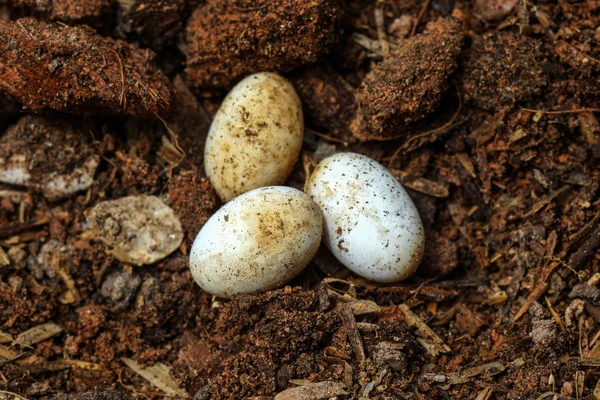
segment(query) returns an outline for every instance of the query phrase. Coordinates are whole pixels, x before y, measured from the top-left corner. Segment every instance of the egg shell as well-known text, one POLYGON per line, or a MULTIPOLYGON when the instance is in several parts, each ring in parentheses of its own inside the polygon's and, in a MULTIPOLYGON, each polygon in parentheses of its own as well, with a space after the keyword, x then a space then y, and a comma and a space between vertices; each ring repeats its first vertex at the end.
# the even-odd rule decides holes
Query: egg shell
POLYGON ((307 186, 307 192, 322 210, 324 221, 324 243, 338 260, 348 268, 364 278, 380 282, 396 282, 407 278, 415 272, 423 256, 425 235, 422 223, 417 209, 405 190, 387 169, 368 157, 354 153, 341 153, 330 156, 322 161, 311 176, 307 186))
POLYGON ((226 202, 239 195, 255 188, 284 184, 298 158, 302 145, 304 126, 301 102, 292 85, 285 79, 277 74, 264 72, 248 76, 236 85, 225 98, 213 120, 207 138, 205 147, 204 164, 206 173, 221 199, 226 202))
POLYGON ((241 195, 225 205, 211 217, 201 230, 195 240, 190 253, 190 267, 193 278, 206 291, 219 296, 228 297, 237 294, 264 291, 278 287, 296 276, 311 260, 318 249, 322 235, 323 223, 321 213, 317 205, 303 192, 289 187, 277 186, 256 189, 241 195))

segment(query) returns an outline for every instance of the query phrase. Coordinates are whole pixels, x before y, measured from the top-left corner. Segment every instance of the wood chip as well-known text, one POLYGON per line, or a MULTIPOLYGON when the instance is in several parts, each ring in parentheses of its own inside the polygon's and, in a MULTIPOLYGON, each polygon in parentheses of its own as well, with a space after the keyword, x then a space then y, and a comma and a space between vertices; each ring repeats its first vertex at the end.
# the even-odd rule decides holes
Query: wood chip
POLYGON ((556 323, 558 324, 561 330, 564 334, 567 334, 567 330, 562 320, 558 314, 554 309, 552 306, 548 297, 545 297, 545 300, 551 314, 556 323))
POLYGON ((0 266, 6 266, 10 265, 10 260, 7 254, 4 249, 0 246, 0 266))
POLYGON ((98 371, 102 369, 101 365, 96 363, 78 360, 73 360, 69 359, 64 361, 72 367, 74 367, 82 369, 98 371))
POLYGON ((6 391, 0 390, 0 400, 13 400, 17 399, 22 400, 27 400, 26 398, 19 395, 18 394, 6 391))
POLYGON ((0 344, 8 343, 13 341, 14 340, 12 336, 12 335, 9 334, 2 331, 0 331, 0 344))
POLYGON ((352 347, 356 357, 359 364, 365 363, 366 358, 363 345, 361 336, 358 330, 355 318, 351 308, 348 304, 342 304, 340 307, 340 313, 351 347, 352 347))
POLYGON ((326 382, 312 383, 297 387, 288 389, 281 392, 275 396, 275 400, 320 400, 329 399, 333 397, 342 396, 346 395, 347 393, 341 384, 334 382, 326 382))
POLYGON ((521 318, 527 311, 531 303, 536 300, 545 292, 548 287, 548 283, 546 281, 558 266, 559 264, 558 262, 554 262, 547 265, 542 272, 534 288, 530 293, 526 301, 519 310, 513 319, 514 322, 521 318))
POLYGON ((351 366, 351 365, 346 362, 344 364, 344 382, 346 386, 347 389, 352 389, 353 385, 353 370, 351 366))
POLYGON ((77 302, 81 301, 81 297, 78 290, 74 280, 71 276, 62 266, 61 260, 59 252, 53 252, 51 266, 61 278, 64 282, 69 291, 63 294, 59 300, 64 304, 71 304, 76 301, 77 302))
POLYGON ((428 354, 434 357, 441 353, 446 353, 452 351, 437 334, 423 321, 415 314, 410 309, 406 304, 401 304, 398 306, 402 313, 406 324, 417 329, 417 340, 426 350, 428 354))
POLYGON ((465 153, 459 153, 455 155, 457 159, 464 169, 474 178, 476 177, 476 174, 474 166, 471 160, 467 154, 465 153))
POLYGON ((394 169, 390 169, 391 172, 401 184, 411 189, 429 196, 439 198, 444 198, 449 196, 449 190, 446 185, 423 178, 412 178, 407 172, 394 169))
POLYGON ((526 218, 538 212, 542 208, 548 204, 557 197, 567 191, 570 187, 569 185, 565 185, 561 187, 561 188, 554 192, 542 197, 536 202, 534 204, 531 209, 524 217, 526 218))
POLYGON ((369 300, 358 300, 348 303, 352 311, 355 316, 370 314, 376 314, 381 311, 381 307, 373 301, 369 300))
POLYGON ((175 381, 171 377, 169 373, 169 366, 163 363, 157 363, 152 366, 144 368, 140 366, 137 362, 132 359, 126 358, 121 358, 122 361, 131 369, 152 384, 168 395, 189 398, 190 396, 184 391, 180 389, 175 381))
POLYGON ((11 349, 5 346, 1 345, 0 346, 0 361, 2 361, 2 359, 7 360, 12 360, 16 359, 19 355, 18 353, 11 349))
POLYGON ((579 247, 575 253, 573 253, 569 259, 569 264, 571 268, 575 270, 579 269, 583 263, 595 250, 600 244, 600 227, 597 227, 591 234, 589 238, 579 247))
POLYGON ((493 392, 493 388, 489 387, 479 392, 475 400, 488 400, 490 399, 493 392))
POLYGON ((59 326, 53 322, 49 322, 35 327, 23 332, 16 337, 15 342, 16 343, 27 347, 44 341, 60 333, 63 329, 59 326))
POLYGON ((599 378, 592 393, 596 400, 600 400, 600 380, 599 378))
POLYGON ((585 382, 585 373, 582 371, 577 371, 576 374, 576 395, 577 399, 579 399, 583 398, 583 394, 585 385, 584 380, 585 382))

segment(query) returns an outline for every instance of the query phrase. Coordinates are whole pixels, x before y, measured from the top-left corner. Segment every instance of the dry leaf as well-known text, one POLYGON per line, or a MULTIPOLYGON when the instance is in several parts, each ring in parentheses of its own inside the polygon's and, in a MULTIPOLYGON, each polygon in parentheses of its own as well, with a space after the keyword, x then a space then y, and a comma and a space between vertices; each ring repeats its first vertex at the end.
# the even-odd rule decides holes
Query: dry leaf
POLYGON ((406 304, 402 304, 398 306, 403 314, 405 323, 408 325, 417 329, 417 341, 424 346, 427 352, 431 355, 435 357, 440 353, 450 352, 451 350, 437 334, 424 322, 415 314, 410 309, 406 304))
POLYGON ((171 377, 169 373, 169 366, 163 363, 157 363, 152 366, 144 368, 139 365, 136 361, 128 358, 120 358, 128 367, 168 395, 189 398, 190 396, 184 391, 180 389, 175 381, 171 377))
POLYGON ((286 391, 281 392, 275 396, 275 400, 317 400, 328 399, 334 397, 346 395, 347 393, 343 388, 342 384, 334 382, 321 382, 317 383, 309 383, 305 385, 285 390, 286 391))
POLYGON ((42 342, 60 333, 63 329, 59 326, 53 322, 49 322, 35 327, 23 332, 16 337, 15 343, 19 344, 23 346, 31 346, 38 343, 42 342))

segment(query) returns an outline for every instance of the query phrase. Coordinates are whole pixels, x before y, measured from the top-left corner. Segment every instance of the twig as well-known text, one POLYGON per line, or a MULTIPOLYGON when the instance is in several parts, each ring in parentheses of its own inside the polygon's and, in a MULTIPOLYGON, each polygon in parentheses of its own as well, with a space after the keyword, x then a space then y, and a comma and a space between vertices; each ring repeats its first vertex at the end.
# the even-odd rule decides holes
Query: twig
POLYGON ((431 0, 426 0, 414 24, 411 32, 410 37, 413 37, 415 34, 419 23, 421 19, 424 15, 429 5, 430 1, 431 0))
POLYGON ((35 37, 22 25, 20 21, 16 20, 18 21, 16 21, 19 26, 20 26, 22 30, 26 32, 31 38, 31 39, 35 40, 35 37))
POLYGON ((567 114, 571 113, 590 112, 600 112, 600 109, 596 108, 584 108, 568 110, 556 111, 552 111, 540 110, 525 108, 521 107, 521 110, 530 112, 534 113, 538 113, 552 115, 567 114))
POLYGON ((181 158, 172 166, 167 169, 171 170, 177 167, 184 160, 186 156, 184 151, 179 144, 177 135, 169 127, 166 121, 155 112, 154 111, 154 115, 163 123, 171 138, 177 151, 179 151, 181 155, 181 158))
POLYGON ((124 70, 122 61, 120 56, 116 50, 110 48, 105 46, 104 48, 114 53, 116 56, 120 66, 120 71, 122 83, 122 89, 119 104, 125 106, 126 104, 125 85, 124 70))
POLYGON ((545 297, 545 300, 551 314, 554 319, 559 326, 562 332, 566 334, 567 330, 562 320, 558 314, 554 309, 552 306, 548 297, 545 297))
MULTIPOLYGON (((395 159, 399 154, 403 150, 405 150, 410 147, 409 145, 421 138, 439 133, 457 126, 460 122, 453 124, 459 115, 462 108, 462 97, 459 92, 458 96, 459 100, 459 106, 455 113, 449 121, 440 127, 434 129, 420 134, 412 137, 396 150, 390 159, 388 166, 392 166, 395 159)), ((385 140, 390 140, 398 138, 404 135, 397 136, 385 140)))
POLYGON ((553 262, 546 267, 542 272, 534 289, 530 293, 526 301, 521 308, 517 313, 513 319, 513 322, 515 322, 523 316, 527 311, 531 303, 539 298, 546 290, 548 286, 547 280, 555 269, 559 266, 559 262, 553 262))

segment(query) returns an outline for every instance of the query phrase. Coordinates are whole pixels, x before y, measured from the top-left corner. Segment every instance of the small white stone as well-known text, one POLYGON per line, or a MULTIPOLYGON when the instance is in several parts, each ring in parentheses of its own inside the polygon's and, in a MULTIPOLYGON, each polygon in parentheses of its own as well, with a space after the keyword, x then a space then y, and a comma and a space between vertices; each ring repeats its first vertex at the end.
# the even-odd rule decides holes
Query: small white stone
POLYGON ((399 182, 381 165, 368 157, 354 153, 340 153, 324 159, 310 177, 306 191, 322 210, 324 221, 324 243, 338 260, 355 273, 367 279, 382 282, 396 282, 407 278, 415 272, 423 256, 425 235, 421 220, 415 205, 399 182))
POLYGON ((321 240, 323 223, 321 213, 317 206, 304 192, 288 187, 277 186, 256 189, 246 193, 229 202, 213 215, 203 227, 196 238, 190 253, 190 266, 193 278, 206 291, 216 295, 227 297, 237 294, 270 290, 287 282, 298 274, 312 259, 318 249, 321 240))
POLYGON ((52 201, 69 197, 80 191, 86 190, 92 185, 95 173, 100 161, 95 144, 89 138, 89 132, 80 132, 72 121, 59 119, 51 120, 42 117, 29 115, 23 117, 14 125, 8 129, 6 134, 0 140, 0 182, 28 187, 43 194, 47 198, 52 201))
POLYGON ((287 80, 275 73, 258 73, 246 77, 231 90, 222 103, 210 127, 205 146, 204 164, 206 173, 220 198, 226 202, 239 195, 255 188, 284 184, 298 158, 302 145, 304 126, 301 102, 292 85, 287 80))
POLYGON ((183 231, 179 220, 171 208, 155 196, 130 196, 114 200, 101 202, 91 209, 87 217, 90 227, 109 248, 110 252, 120 261, 136 265, 152 264, 166 257, 179 247, 183 239, 183 231))

